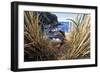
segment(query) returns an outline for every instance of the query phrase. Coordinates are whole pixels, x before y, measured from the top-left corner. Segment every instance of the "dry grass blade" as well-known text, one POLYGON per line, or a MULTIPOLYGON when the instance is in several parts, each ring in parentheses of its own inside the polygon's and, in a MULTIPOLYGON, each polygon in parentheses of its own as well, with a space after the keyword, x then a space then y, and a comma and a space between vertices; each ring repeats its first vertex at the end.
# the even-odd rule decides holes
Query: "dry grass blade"
POLYGON ((70 43, 71 48, 69 48, 69 49, 66 53, 66 57, 67 59, 71 59, 86 58, 90 58, 84 55, 90 54, 90 16, 88 15, 84 15, 83 18, 80 19, 76 21, 72 19, 68 19, 73 22, 73 25, 75 25, 73 29, 70 33, 70 39, 71 45, 70 43))

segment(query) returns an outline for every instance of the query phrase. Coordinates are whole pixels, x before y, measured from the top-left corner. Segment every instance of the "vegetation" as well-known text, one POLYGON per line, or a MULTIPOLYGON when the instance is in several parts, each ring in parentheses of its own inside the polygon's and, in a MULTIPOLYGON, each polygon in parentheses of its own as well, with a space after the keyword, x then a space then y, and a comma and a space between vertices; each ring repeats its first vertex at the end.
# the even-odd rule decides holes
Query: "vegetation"
POLYGON ((70 39, 69 40, 71 48, 67 50, 66 54, 66 58, 69 59, 75 59, 86 58, 90 58, 90 16, 85 14, 83 14, 85 15, 78 20, 76 20, 68 19, 73 22, 73 29, 69 34, 67 37, 69 36, 70 39))
POLYGON ((57 54, 55 53, 57 53, 57 49, 54 48, 53 46, 54 46, 50 40, 46 39, 43 38, 43 33, 42 33, 38 24, 38 17, 36 12, 25 12, 24 15, 24 19, 25 17, 24 22, 25 22, 24 29, 24 52, 25 56, 24 54, 25 60, 47 60, 56 59, 54 58, 57 54))
POLYGON ((43 35, 44 35, 42 31, 41 32, 41 28, 38 24, 38 16, 37 12, 27 11, 25 11, 24 14, 24 57, 25 61, 38 61, 53 60, 57 60, 74 59, 81 59, 90 58, 90 16, 85 14, 84 16, 83 16, 79 19, 75 20, 71 19, 67 19, 71 21, 72 21, 73 25, 71 32, 70 31, 68 35, 67 35, 62 43, 56 43, 48 39, 44 39, 43 35))

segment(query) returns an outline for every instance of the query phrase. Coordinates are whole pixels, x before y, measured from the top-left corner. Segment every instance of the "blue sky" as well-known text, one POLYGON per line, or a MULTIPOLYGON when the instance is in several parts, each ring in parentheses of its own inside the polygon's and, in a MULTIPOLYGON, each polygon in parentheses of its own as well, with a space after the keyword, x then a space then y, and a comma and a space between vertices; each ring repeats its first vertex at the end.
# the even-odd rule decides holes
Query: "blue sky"
POLYGON ((82 15, 83 14, 75 13, 68 13, 62 12, 64 13, 60 12, 50 12, 54 14, 58 17, 58 21, 65 21, 66 23, 67 19, 76 19, 78 15, 82 15))

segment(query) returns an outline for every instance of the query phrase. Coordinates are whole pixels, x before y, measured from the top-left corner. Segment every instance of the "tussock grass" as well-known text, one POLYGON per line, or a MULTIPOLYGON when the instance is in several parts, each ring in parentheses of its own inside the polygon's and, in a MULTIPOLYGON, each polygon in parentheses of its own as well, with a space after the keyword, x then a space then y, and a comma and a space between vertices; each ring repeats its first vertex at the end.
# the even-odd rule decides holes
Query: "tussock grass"
POLYGON ((60 46, 61 47, 57 47, 57 45, 60 45, 56 43, 55 43, 48 39, 44 39, 43 36, 44 35, 42 31, 41 32, 41 28, 38 24, 38 16, 37 12, 27 11, 25 11, 24 14, 24 57, 26 62, 29 58, 30 59, 33 61, 37 61, 52 60, 57 60, 74 59, 79 59, 90 58, 90 17, 89 15, 85 15, 79 19, 75 20, 71 19, 67 19, 73 22, 73 27, 70 33, 66 36, 64 40, 60 46))
POLYGON ((32 58, 34 60, 50 60, 54 59, 52 60, 56 59, 56 57, 60 51, 56 48, 55 47, 55 46, 52 41, 51 41, 48 39, 44 39, 43 36, 44 35, 41 31, 41 29, 39 25, 38 24, 38 16, 37 12, 25 11, 24 14, 24 55, 27 61, 28 58, 32 58))
POLYGON ((68 19, 73 22, 73 28, 71 32, 70 32, 68 36, 65 36, 69 38, 69 42, 67 42, 71 44, 69 44, 71 48, 68 49, 65 54, 66 55, 66 59, 77 59, 86 58, 90 58, 90 16, 85 14, 82 18, 81 16, 82 20, 80 21, 81 20, 76 20, 68 19))

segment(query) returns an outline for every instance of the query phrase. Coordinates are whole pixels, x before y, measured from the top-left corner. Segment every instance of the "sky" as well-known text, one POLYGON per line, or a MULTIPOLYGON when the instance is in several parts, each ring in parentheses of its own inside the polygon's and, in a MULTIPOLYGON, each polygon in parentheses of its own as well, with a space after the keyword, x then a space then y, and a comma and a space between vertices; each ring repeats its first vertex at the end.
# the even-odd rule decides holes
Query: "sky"
POLYGON ((83 14, 75 13, 66 13, 62 12, 64 13, 58 12, 52 12, 50 13, 54 14, 58 17, 58 21, 65 21, 66 23, 67 19, 76 19, 78 15, 82 15, 83 14))

